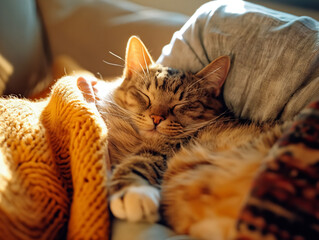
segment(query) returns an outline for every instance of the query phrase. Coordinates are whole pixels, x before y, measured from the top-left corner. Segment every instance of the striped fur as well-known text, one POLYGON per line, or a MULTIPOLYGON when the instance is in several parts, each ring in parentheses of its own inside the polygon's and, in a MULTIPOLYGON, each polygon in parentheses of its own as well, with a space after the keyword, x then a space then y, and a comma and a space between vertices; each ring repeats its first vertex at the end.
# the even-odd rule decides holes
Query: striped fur
POLYGON ((146 221, 153 222, 159 219, 158 209, 161 201, 165 219, 177 232, 189 234, 209 240, 213 233, 217 239, 225 239, 233 235, 235 220, 249 190, 251 182, 267 152, 282 133, 283 127, 276 125, 258 126, 254 124, 243 124, 229 117, 220 95, 221 89, 229 70, 229 57, 220 57, 196 74, 185 72, 155 64, 141 41, 133 36, 128 43, 124 73, 117 88, 112 93, 102 100, 99 109, 109 128, 109 152, 112 165, 112 177, 109 186, 111 195, 110 202, 111 211, 116 217, 133 221, 146 221))
POLYGON ((196 74, 185 72, 155 64, 141 41, 133 36, 128 43, 124 73, 115 90, 106 95, 98 104, 98 108, 109 128, 108 147, 112 168, 112 180, 108 183, 111 195, 110 209, 116 217, 134 221, 141 220, 154 221, 158 219, 159 195, 163 175, 167 168, 167 163, 171 157, 206 125, 224 111, 224 107, 219 98, 220 89, 227 76, 230 62, 228 56, 221 57, 196 74), (146 185, 152 194, 144 193, 145 197, 139 195, 139 188, 143 189, 146 185), (129 203, 134 201, 147 202, 143 205, 133 206, 129 203))

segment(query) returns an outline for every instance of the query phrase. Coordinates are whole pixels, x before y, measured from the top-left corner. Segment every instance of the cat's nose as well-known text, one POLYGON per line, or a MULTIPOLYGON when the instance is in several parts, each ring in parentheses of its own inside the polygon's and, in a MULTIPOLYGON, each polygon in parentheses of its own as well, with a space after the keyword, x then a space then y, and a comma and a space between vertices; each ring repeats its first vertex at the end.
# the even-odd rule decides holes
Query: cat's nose
POLYGON ((166 119, 164 117, 160 115, 156 115, 152 114, 151 116, 150 114, 150 117, 153 121, 154 124, 157 125, 162 121, 166 119))

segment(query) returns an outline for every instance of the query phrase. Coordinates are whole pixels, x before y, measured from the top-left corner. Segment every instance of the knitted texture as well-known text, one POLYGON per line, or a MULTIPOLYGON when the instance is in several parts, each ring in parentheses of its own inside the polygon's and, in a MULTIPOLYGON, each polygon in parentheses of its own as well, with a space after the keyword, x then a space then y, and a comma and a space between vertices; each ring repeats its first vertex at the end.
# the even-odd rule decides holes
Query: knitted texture
POLYGON ((0 238, 5 240, 20 239, 108 239, 109 233, 109 216, 107 202, 107 163, 106 141, 107 131, 106 126, 96 110, 86 102, 77 86, 75 77, 64 77, 53 87, 51 96, 47 100, 36 102, 13 98, 0 98, 0 238))

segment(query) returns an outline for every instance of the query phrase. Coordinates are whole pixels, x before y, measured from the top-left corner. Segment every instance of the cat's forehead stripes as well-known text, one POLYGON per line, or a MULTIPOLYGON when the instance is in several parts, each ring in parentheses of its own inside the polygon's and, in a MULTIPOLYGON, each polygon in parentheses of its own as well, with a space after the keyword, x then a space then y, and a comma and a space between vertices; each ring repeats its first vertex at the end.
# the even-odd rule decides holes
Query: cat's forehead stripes
POLYGON ((192 74, 186 73, 182 71, 167 67, 155 65, 149 68, 149 72, 142 77, 144 78, 138 78, 138 82, 139 88, 145 90, 154 96, 159 100, 159 92, 163 92, 166 94, 160 96, 163 101, 164 99, 164 95, 169 99, 176 99, 177 101, 181 101, 185 99, 188 101, 192 101, 194 97, 199 96, 196 90, 199 84, 193 84, 195 80, 192 74))
POLYGON ((164 67, 161 69, 156 69, 156 71, 154 75, 154 79, 150 79, 153 80, 155 89, 159 89, 163 91, 167 91, 171 92, 171 90, 175 94, 183 83, 184 77, 185 79, 185 74, 182 72, 172 68, 164 67))

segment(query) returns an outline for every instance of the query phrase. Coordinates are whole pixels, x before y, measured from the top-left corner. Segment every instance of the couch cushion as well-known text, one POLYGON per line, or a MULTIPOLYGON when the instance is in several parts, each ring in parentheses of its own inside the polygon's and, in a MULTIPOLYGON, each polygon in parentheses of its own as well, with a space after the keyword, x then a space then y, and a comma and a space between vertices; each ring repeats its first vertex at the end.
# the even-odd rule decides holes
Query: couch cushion
POLYGON ((125 51, 126 43, 131 35, 138 35, 150 50, 153 56, 157 58, 160 54, 162 46, 168 43, 173 33, 181 27, 187 20, 188 16, 180 14, 162 11, 132 3, 130 1, 118 0, 117 1, 109 0, 99 1, 101 0, 53 0, 49 1, 45 0, 38 0, 47 31, 53 57, 63 54, 67 55, 71 57, 82 66, 94 73, 100 73, 103 77, 114 76, 118 76, 122 74, 123 68, 105 64, 103 60, 113 63, 123 65, 123 61, 111 55, 110 51, 125 59, 125 51))
POLYGON ((314 19, 307 17, 299 17, 276 11, 254 4, 242 1, 213 1, 202 6, 182 28, 181 30, 175 33, 169 45, 164 48, 162 54, 158 60, 161 64, 196 72, 211 61, 221 55, 232 55, 233 59, 231 70, 224 86, 224 97, 226 104, 238 117, 246 118, 256 121, 264 121, 276 119, 287 120, 294 116, 311 101, 319 95, 319 23, 314 19))
MULTIPOLYGON (((41 22, 37 14, 37 10, 35 1, 16 0, 14 1, 0 1, 0 82, 7 82, 6 87, 5 94, 21 94, 25 95, 28 91, 34 87, 38 80, 45 76, 48 69, 47 66, 47 57, 44 48, 41 27, 41 22)), ((2 89, 4 84, 0 84, 0 88, 2 89)), ((0 90, 0 94, 3 92, 0 90)))

